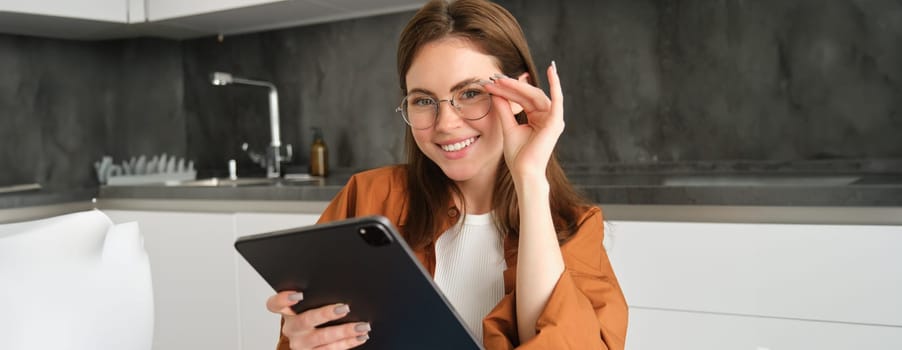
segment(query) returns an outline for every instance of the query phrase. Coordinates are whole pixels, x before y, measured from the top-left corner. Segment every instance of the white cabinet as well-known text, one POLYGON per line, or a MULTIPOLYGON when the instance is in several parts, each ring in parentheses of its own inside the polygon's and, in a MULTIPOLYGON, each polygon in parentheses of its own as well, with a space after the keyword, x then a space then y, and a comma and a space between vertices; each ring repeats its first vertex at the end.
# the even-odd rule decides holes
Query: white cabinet
POLYGON ((128 0, 81 0, 77 1, 61 0, 31 0, 27 1, 15 0, 0 0, 0 13, 5 12, 60 17, 109 22, 126 23, 128 20, 128 0))
POLYGON ((194 0, 190 1, 178 0, 146 0, 147 18, 150 21, 158 21, 173 18, 190 16, 209 13, 277 2, 285 0, 194 0))
POLYGON ((81 0, 77 1, 55 0, 0 0, 0 12, 5 12, 110 22, 125 23, 135 23, 147 21, 156 21, 180 17, 184 17, 261 5, 286 0, 194 0, 190 1, 176 0, 81 0))
POLYGON ((193 1, 171 0, 147 0, 147 20, 153 23, 176 31, 160 31, 161 35, 183 39, 218 34, 228 35, 283 28, 398 12, 416 9, 424 4, 426 0, 239 0, 211 0, 193 1))
POLYGON ((147 0, 127 0, 128 14, 128 23, 139 23, 147 21, 146 8, 147 10, 147 0))
MULTIPOLYGON (((760 340, 761 348, 821 348, 823 338, 837 344, 861 344, 860 334, 889 334, 886 339, 898 341, 902 336, 902 280, 902 226, 688 223, 613 221, 607 226, 609 256, 631 309, 629 349, 659 348, 678 349, 697 349, 699 342, 718 341, 709 337, 735 338, 737 342, 703 347, 745 349, 760 340), (683 331, 687 333, 681 339, 688 340, 695 336, 708 337, 691 342, 665 342, 683 331), (775 338, 789 341, 770 347, 767 343, 775 338), (873 328, 852 328, 847 332, 835 331, 836 329, 868 325, 873 328), (662 339, 660 344, 649 339, 662 339), (644 343, 655 346, 637 346, 644 343)), ((852 346, 856 348, 900 348, 889 346, 852 346)))
MULTIPOLYGON (((275 349, 280 332, 280 316, 269 312, 265 307, 265 300, 275 292, 245 260, 236 254, 237 270, 237 289, 239 324, 241 335, 241 349, 245 350, 262 349, 275 349)), ((319 214, 275 214, 253 213, 237 213, 235 223, 236 238, 259 233, 315 224, 319 217, 319 214)))
MULTIPOLYGON (((631 309, 627 349, 843 349, 847 348, 902 349, 902 276, 902 226, 737 224, 609 221, 606 247, 631 309)), ((115 223, 138 221, 151 262, 153 276, 156 315, 154 349, 179 350, 206 348, 242 350, 273 349, 279 334, 279 317, 265 310, 265 300, 274 292, 234 250, 234 240, 245 235, 314 224, 319 214, 206 213, 160 212, 105 210, 115 223)))
POLYGON ((153 349, 161 350, 218 349, 237 350, 239 335, 236 293, 235 259, 232 247, 234 240, 234 216, 230 214, 126 211, 107 210, 107 214, 116 223, 136 221, 145 240, 145 245, 151 264, 155 311, 155 323, 153 349))
POLYGON ((147 36, 174 39, 185 39, 222 34, 228 35, 253 32, 413 10, 421 7, 425 0, 192 0, 86 0, 75 1, 54 0, 0 0, 0 33, 8 33, 69 39, 81 39, 92 40, 147 36))
POLYGON ((155 310, 154 350, 224 349, 239 350, 274 349, 279 335, 279 316, 268 312, 265 307, 266 298, 273 294, 272 290, 234 250, 234 241, 240 236, 312 224, 318 219, 319 214, 204 213, 104 210, 115 223, 138 221, 152 268, 155 310))
POLYGON ((836 350, 859 349, 878 350, 882 349, 891 350, 902 349, 902 331, 895 327, 755 317, 647 309, 632 307, 630 311, 630 322, 626 345, 631 350, 683 349, 700 350, 721 350, 725 349, 748 350, 791 350, 800 349, 836 350))

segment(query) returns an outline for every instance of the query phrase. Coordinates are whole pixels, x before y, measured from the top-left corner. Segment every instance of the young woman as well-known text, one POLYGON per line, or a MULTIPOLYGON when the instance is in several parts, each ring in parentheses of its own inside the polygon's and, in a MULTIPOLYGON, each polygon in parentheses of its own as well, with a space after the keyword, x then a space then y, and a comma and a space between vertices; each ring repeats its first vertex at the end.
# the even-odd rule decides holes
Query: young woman
MULTIPOLYGON (((486 349, 623 349, 627 326, 627 306, 602 244, 603 224, 600 209, 586 203, 572 188, 552 153, 564 126, 563 97, 555 63, 547 67, 550 97, 537 87, 537 74, 521 28, 508 10, 484 0, 460 0, 449 3, 436 0, 427 3, 414 17, 401 34, 398 52, 398 72, 404 98, 398 110, 407 124, 408 164, 371 170, 355 175, 325 210, 321 222, 366 215, 382 215, 392 220, 472 331, 482 336, 486 349)), ((284 315, 279 349, 348 349, 366 343, 371 326, 366 322, 314 328, 352 312, 352 305, 336 304, 294 314, 289 307, 303 300, 302 291, 285 291, 267 300, 268 310, 284 315)))

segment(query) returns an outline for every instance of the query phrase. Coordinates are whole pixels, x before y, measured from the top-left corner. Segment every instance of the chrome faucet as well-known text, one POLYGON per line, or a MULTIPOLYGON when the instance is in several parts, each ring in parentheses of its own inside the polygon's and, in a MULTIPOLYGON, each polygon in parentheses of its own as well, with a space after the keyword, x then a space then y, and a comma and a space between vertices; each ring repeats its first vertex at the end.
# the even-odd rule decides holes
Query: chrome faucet
MULTIPOLYGON (((236 77, 229 73, 221 72, 215 72, 211 74, 211 84, 221 86, 232 84, 239 84, 257 86, 269 88, 270 131, 271 135, 271 141, 266 153, 265 157, 252 157, 253 161, 266 168, 268 178, 276 178, 280 177, 281 171, 281 163, 284 161, 290 161, 292 157, 292 149, 290 144, 286 144, 286 151, 284 155, 281 150, 280 131, 280 122, 278 108, 278 94, 275 85, 269 82, 236 77)), ((246 144, 242 145, 243 150, 248 151, 246 144)), ((254 155, 250 151, 249 154, 254 155)))

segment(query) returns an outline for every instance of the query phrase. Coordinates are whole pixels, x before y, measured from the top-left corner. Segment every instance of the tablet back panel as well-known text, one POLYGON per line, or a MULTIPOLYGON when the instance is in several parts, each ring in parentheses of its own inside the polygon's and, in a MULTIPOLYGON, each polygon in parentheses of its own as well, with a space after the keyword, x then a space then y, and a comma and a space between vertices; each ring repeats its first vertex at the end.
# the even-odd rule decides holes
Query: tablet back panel
POLYGON ((296 305, 295 312, 335 303, 347 303, 350 307, 350 313, 333 324, 355 321, 369 321, 372 326, 369 340, 360 349, 481 349, 480 343, 469 332, 403 240, 384 217, 373 216, 239 238, 235 246, 240 253, 276 291, 295 290, 304 292, 304 300, 296 305))

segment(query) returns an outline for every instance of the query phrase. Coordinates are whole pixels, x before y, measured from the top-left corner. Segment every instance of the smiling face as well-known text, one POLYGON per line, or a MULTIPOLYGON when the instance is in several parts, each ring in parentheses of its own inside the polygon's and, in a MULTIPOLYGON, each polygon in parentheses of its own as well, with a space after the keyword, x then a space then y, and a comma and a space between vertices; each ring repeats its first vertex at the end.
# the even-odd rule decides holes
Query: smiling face
MULTIPOLYGON (((480 183, 490 183, 494 177, 503 152, 503 139, 501 127, 493 109, 486 117, 476 120, 465 119, 447 102, 440 102, 438 110, 438 117, 433 126, 422 130, 411 128, 413 137, 419 149, 430 159, 437 164, 448 177, 458 183, 463 183, 474 180, 480 183)), ((485 80, 501 71, 494 57, 485 54, 466 39, 449 37, 426 44, 419 49, 406 75, 406 84, 409 92, 425 92, 440 100, 447 100, 460 94, 460 88, 474 81, 485 80)))

